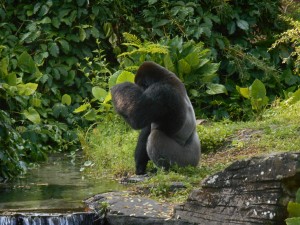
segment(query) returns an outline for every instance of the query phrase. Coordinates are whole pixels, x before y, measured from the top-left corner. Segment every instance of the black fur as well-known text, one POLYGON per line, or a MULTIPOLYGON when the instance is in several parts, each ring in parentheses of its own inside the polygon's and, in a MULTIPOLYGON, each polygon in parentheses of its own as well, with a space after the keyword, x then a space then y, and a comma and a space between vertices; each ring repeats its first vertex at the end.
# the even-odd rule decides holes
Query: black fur
POLYGON ((164 166, 176 163, 181 166, 192 165, 196 166, 200 157, 200 143, 195 130, 196 122, 193 109, 189 100, 184 86, 175 74, 160 66, 152 62, 145 62, 140 67, 135 78, 135 84, 127 82, 114 86, 111 91, 113 104, 117 112, 135 129, 142 129, 138 141, 135 153, 136 170, 136 174, 144 174, 146 169, 147 162, 151 159, 159 166, 164 166))

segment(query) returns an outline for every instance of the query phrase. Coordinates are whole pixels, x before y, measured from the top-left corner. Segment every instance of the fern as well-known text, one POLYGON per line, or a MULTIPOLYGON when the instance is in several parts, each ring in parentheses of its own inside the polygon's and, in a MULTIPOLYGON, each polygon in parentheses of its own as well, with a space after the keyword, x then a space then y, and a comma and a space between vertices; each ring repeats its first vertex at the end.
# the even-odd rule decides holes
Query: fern
POLYGON ((125 32, 123 34, 124 39, 130 44, 132 45, 133 44, 137 46, 141 46, 142 44, 141 40, 136 36, 132 34, 125 32))
POLYGON ((134 35, 129 33, 123 33, 124 38, 127 42, 121 44, 128 47, 128 51, 120 54, 117 56, 120 58, 124 57, 128 57, 136 55, 145 55, 143 56, 150 54, 148 55, 157 54, 166 54, 170 51, 168 51, 168 47, 160 44, 158 44, 151 42, 146 42, 146 41, 142 43, 140 39, 134 35))

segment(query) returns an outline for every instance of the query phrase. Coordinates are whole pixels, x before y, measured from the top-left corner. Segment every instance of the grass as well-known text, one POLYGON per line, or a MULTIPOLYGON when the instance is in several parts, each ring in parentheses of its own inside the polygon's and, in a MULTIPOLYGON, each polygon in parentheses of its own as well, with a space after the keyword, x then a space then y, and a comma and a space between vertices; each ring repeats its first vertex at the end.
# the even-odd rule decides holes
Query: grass
MULTIPOLYGON (((159 200, 179 203, 184 201, 192 189, 198 186, 201 181, 205 177, 223 169, 234 161, 276 152, 280 152, 299 151, 300 141, 300 102, 289 106, 281 102, 281 105, 267 110, 259 121, 239 122, 224 121, 220 122, 208 122, 198 126, 197 131, 201 140, 202 148, 202 156, 198 168, 179 168, 174 167, 169 171, 158 170, 157 174, 152 174, 150 179, 142 184, 136 185, 131 188, 136 189, 150 187, 148 195, 159 200), (171 191, 172 182, 182 182, 187 188, 176 191, 171 191)), ((105 176, 116 177, 129 176, 134 174, 134 160, 133 155, 138 135, 138 131, 134 131, 123 122, 118 116, 111 120, 104 121, 93 127, 86 133, 81 133, 81 141, 87 156, 93 163, 94 166, 89 170, 97 176, 105 176)), ((154 165, 150 164, 150 170, 154 165)))

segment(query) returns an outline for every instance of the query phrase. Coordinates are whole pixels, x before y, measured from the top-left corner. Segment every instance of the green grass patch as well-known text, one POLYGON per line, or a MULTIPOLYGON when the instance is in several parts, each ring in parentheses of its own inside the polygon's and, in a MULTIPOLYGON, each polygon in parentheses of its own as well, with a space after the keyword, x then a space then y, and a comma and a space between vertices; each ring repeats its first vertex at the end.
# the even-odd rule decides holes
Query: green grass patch
POLYGON ((89 171, 94 173, 98 176, 110 176, 117 177, 126 176, 134 173, 134 151, 138 136, 138 131, 133 130, 122 120, 117 115, 111 119, 106 119, 90 127, 87 132, 80 131, 79 133, 80 139, 83 149, 88 161, 92 161, 93 162, 89 168, 89 171))
MULTIPOLYGON (((174 202, 181 202, 185 200, 191 189, 197 187, 203 178, 223 169, 234 161, 238 160, 271 153, 278 152, 299 151, 300 141, 300 117, 299 113, 300 107, 300 103, 288 106, 283 104, 278 107, 274 107, 263 114, 261 120, 246 122, 233 122, 229 121, 215 122, 208 122, 198 126, 197 131, 201 140, 202 148, 202 156, 198 167, 194 168, 192 167, 182 168, 174 167, 169 171, 158 170, 157 174, 151 174, 151 178, 141 185, 150 189, 149 196, 162 200, 174 202), (171 187, 173 182, 182 182, 186 187, 186 189, 173 191, 171 187)), ((126 176, 134 175, 134 151, 138 136, 138 131, 133 130, 120 118, 116 116, 111 120, 106 120, 92 127, 85 133, 80 133, 81 141, 88 159, 92 161, 94 165, 89 169, 99 176, 119 177, 126 176)), ((149 167, 154 167, 151 163, 149 167)))

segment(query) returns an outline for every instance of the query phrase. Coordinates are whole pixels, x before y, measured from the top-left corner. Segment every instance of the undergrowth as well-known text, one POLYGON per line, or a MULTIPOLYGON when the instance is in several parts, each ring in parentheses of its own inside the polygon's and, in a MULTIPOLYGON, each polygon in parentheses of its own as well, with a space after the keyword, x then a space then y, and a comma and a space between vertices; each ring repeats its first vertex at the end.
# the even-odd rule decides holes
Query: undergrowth
MULTIPOLYGON (((148 195, 161 201, 182 202, 186 199, 191 189, 196 188, 205 177, 223 169, 234 161, 261 155, 278 152, 299 151, 300 141, 299 135, 300 131, 299 127, 300 121, 299 113, 300 107, 299 101, 291 106, 283 102, 279 106, 273 107, 264 113, 261 120, 246 122, 232 122, 228 121, 216 122, 208 122, 198 126, 197 131, 201 140, 202 148, 202 156, 198 167, 195 168, 191 167, 183 168, 173 167, 169 172, 158 168, 156 174, 150 174, 151 178, 138 186, 149 187, 148 195), (180 182, 187 188, 183 189, 173 190, 171 185, 175 182, 180 182)), ((93 162, 89 172, 94 172, 96 176, 105 176, 118 178, 126 176, 130 176, 134 174, 134 151, 138 136, 138 132, 133 130, 125 124, 122 119, 116 116, 111 120, 105 120, 95 126, 91 127, 87 133, 80 133, 81 141, 88 159, 93 162)), ((149 167, 154 167, 151 162, 149 167)))

